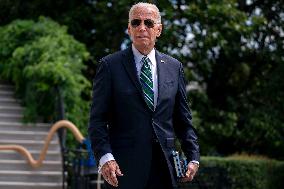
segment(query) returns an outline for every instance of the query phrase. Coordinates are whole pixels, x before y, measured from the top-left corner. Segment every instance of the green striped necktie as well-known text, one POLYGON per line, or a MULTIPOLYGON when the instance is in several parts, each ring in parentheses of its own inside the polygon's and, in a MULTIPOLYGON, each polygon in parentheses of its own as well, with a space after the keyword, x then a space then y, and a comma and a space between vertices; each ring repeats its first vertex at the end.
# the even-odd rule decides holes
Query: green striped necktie
POLYGON ((152 111, 154 111, 154 96, 153 83, 151 67, 151 63, 150 59, 146 56, 144 57, 143 57, 141 61, 143 65, 142 66, 140 76, 140 80, 143 91, 144 96, 147 104, 152 111))

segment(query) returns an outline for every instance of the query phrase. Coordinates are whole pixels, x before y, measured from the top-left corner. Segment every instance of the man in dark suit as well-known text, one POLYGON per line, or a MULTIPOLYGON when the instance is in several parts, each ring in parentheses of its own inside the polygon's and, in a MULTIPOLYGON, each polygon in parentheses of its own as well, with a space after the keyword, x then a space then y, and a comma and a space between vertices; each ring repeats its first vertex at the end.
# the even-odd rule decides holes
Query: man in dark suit
POLYGON ((132 6, 129 12, 129 18, 128 31, 132 41, 132 46, 126 50, 120 51, 102 58, 93 84, 93 99, 90 116, 89 134, 96 159, 99 160, 99 170, 106 181, 106 188, 133 189, 168 189, 177 187, 177 181, 171 153, 175 148, 175 136, 180 139, 182 148, 189 161, 187 175, 181 180, 184 182, 192 180, 198 169, 199 155, 199 148, 196 133, 191 122, 191 114, 187 102, 183 68, 179 61, 167 55, 160 53, 154 48, 156 40, 160 35, 162 30, 161 17, 158 9, 155 5, 147 3, 139 3, 132 6))

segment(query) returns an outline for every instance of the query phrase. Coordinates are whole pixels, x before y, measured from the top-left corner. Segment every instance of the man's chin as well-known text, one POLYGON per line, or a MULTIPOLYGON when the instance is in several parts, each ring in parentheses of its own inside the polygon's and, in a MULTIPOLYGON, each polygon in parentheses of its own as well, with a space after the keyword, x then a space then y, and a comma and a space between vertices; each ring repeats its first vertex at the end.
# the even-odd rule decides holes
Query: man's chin
POLYGON ((141 54, 146 55, 154 48, 154 46, 148 43, 145 43, 141 44, 134 44, 135 47, 141 54))
POLYGON ((141 48, 149 48, 150 44, 149 41, 145 41, 137 43, 136 42, 136 46, 140 47, 141 48))

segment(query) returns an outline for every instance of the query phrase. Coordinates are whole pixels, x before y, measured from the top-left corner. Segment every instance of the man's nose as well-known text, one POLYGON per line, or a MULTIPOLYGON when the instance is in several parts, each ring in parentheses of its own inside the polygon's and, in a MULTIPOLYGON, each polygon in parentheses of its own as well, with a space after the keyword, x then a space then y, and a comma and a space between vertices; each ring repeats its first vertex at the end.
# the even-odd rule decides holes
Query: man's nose
POLYGON ((146 30, 146 27, 143 20, 142 20, 140 25, 137 27, 139 27, 139 31, 143 31, 146 30))

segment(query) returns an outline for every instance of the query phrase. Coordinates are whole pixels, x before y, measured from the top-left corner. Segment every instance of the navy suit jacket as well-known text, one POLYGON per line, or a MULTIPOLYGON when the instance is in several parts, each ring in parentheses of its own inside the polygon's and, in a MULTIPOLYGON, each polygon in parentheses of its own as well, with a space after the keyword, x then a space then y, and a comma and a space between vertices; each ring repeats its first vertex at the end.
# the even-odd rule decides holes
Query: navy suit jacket
POLYGON ((158 96, 156 109, 153 113, 147 105, 144 99, 143 92, 138 78, 132 50, 131 47, 125 50, 120 51, 102 58, 95 77, 93 85, 93 96, 90 117, 90 122, 88 130, 91 141, 94 154, 97 160, 107 153, 112 153, 118 164, 124 176, 119 177, 119 188, 128 189, 143 189, 147 182, 150 170, 152 151, 152 142, 153 136, 157 137, 164 153, 171 177, 173 186, 177 184, 171 155, 171 151, 175 149, 175 137, 180 138, 182 149, 189 160, 195 160, 199 161, 199 148, 197 140, 196 132, 192 125, 191 118, 191 114, 187 102, 183 69, 182 64, 172 57, 156 51, 156 55, 158 78, 158 96))

